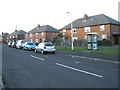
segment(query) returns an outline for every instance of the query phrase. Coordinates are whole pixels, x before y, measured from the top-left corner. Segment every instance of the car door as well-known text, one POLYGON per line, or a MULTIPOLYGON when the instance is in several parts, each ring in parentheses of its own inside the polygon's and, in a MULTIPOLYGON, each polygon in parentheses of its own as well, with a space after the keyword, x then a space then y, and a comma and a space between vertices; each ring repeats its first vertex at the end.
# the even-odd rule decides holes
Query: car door
POLYGON ((24 45, 26 46, 24 46, 26 50, 27 48, 27 43, 26 41, 24 45))
POLYGON ((36 45, 36 49, 39 53, 41 49, 40 50, 41 44, 40 42, 37 47, 36 45))

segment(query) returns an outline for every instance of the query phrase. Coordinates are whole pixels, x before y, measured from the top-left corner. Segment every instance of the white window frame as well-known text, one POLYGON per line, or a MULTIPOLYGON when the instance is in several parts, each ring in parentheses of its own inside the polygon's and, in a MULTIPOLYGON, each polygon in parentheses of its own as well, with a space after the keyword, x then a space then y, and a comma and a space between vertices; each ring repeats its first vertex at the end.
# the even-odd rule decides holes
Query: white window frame
POLYGON ((90 32, 90 30, 91 32, 90 27, 84 27, 84 32, 90 32))
POLYGON ((44 36, 44 32, 42 32, 41 35, 44 36))
POLYGON ((32 34, 30 34, 30 37, 32 37, 32 34))
POLYGON ((35 33, 36 36, 38 36, 38 33, 35 33))
POLYGON ((105 29, 104 25, 100 25, 99 28, 100 31, 104 31, 105 29))
POLYGON ((28 34, 26 34, 26 37, 28 37, 28 34))
POLYGON ((66 33, 66 30, 63 30, 64 33, 66 33))
POLYGON ((71 33, 73 34, 77 33, 77 29, 75 28, 73 29, 72 29, 71 33))
POLYGON ((105 39, 107 40, 107 34, 102 34, 102 40, 105 39))
POLYGON ((88 35, 84 36, 84 39, 87 40, 87 36, 88 35))
POLYGON ((78 37, 72 37, 73 41, 78 40, 78 37))
POLYGON ((36 39, 36 43, 38 43, 38 39, 36 39))
POLYGON ((33 39, 31 39, 31 42, 33 42, 33 39))
POLYGON ((66 34, 66 30, 63 30, 62 34, 63 33, 64 36, 66 34))

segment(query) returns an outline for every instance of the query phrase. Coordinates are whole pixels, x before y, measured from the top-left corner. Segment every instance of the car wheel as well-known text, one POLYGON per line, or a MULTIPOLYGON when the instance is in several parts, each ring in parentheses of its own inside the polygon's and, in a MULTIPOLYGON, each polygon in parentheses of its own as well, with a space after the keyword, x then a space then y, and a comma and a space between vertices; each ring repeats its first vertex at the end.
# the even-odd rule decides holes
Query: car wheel
POLYGON ((55 54, 55 50, 54 52, 51 53, 55 54))
POLYGON ((18 49, 18 47, 15 48, 18 49))
POLYGON ((45 51, 41 50, 41 53, 44 54, 44 52, 45 51))
POLYGON ((27 46, 26 48, 27 52, 29 50, 27 46))

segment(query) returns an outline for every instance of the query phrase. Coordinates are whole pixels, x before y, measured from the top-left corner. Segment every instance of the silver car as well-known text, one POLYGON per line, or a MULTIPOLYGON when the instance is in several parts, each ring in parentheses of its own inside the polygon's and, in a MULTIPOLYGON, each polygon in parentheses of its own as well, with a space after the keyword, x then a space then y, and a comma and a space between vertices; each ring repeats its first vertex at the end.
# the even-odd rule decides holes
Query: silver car
POLYGON ((36 52, 41 52, 43 54, 46 52, 50 52, 54 54, 55 54, 55 52, 56 50, 54 45, 50 42, 42 42, 44 43, 39 43, 38 46, 35 47, 35 52, 38 53, 36 52))

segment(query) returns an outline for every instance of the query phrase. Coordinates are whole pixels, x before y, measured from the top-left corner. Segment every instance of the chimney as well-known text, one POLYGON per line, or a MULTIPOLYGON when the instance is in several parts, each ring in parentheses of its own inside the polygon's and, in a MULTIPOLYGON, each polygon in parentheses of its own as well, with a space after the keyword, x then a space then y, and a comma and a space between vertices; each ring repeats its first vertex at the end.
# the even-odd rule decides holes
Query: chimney
POLYGON ((40 28, 40 25, 38 23, 38 28, 40 28))
POLYGON ((15 32, 17 32, 17 29, 15 29, 15 32))
POLYGON ((88 17, 87 14, 84 14, 84 20, 87 20, 88 17))

